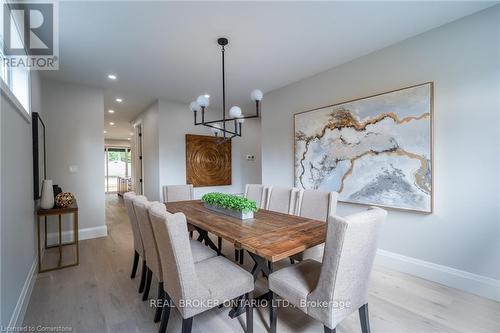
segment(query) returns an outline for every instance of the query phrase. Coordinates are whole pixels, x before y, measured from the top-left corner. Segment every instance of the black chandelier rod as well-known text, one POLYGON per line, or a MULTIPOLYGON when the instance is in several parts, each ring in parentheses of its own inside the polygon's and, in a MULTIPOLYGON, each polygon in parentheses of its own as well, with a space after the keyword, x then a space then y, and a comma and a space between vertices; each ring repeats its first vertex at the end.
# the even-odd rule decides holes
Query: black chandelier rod
MULTIPOLYGON (((223 119, 222 117, 223 123, 223 128, 224 138, 226 138, 226 117, 225 119, 226 111, 225 90, 225 47, 223 44, 221 49, 222 61, 222 96, 223 102, 222 100, 222 105, 223 119)), ((236 133, 237 129, 235 126, 235 131, 236 133)))

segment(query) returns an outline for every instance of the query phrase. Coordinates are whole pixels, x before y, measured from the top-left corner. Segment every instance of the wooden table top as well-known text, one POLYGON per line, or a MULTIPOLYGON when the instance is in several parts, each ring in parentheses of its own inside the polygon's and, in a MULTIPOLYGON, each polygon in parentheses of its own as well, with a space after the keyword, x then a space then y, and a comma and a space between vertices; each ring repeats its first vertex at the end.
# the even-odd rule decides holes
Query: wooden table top
POLYGON ((57 215, 62 214, 73 213, 78 211, 78 207, 76 199, 75 199, 73 203, 69 206, 65 208, 56 207, 56 208, 47 209, 39 208, 37 211, 37 215, 40 216, 57 215))
POLYGON ((308 248, 321 244, 325 241, 327 224, 325 222, 292 215, 279 213, 261 209, 255 214, 253 219, 242 220, 209 210, 203 206, 200 200, 165 203, 167 210, 172 213, 183 212, 189 223, 233 243, 237 246, 262 257, 271 262, 275 262, 301 252, 308 248))

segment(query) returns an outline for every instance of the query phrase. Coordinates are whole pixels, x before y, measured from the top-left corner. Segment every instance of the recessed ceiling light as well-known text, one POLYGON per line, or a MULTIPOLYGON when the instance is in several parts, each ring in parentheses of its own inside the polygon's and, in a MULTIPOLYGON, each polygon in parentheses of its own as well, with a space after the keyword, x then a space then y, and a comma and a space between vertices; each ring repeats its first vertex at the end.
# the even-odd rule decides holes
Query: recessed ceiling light
POLYGON ((131 140, 131 138, 128 138, 128 140, 131 140))
POLYGON ((108 78, 112 80, 116 80, 117 78, 117 76, 113 74, 109 74, 108 77, 108 78))
POLYGON ((114 114, 115 112, 115 111, 111 109, 107 111, 109 112, 107 113, 114 114))
POLYGON ((210 95, 208 94, 204 94, 204 97, 209 98, 210 98, 210 95))
POLYGON ((132 136, 135 134, 132 132, 128 133, 132 136))
POLYGON ((108 131, 104 130, 104 134, 107 134, 107 132, 108 131))
POLYGON ((109 122, 110 127, 111 126, 114 126, 116 124, 113 122, 109 122))
POLYGON ((121 103, 123 100, 120 98, 116 98, 116 102, 121 103))

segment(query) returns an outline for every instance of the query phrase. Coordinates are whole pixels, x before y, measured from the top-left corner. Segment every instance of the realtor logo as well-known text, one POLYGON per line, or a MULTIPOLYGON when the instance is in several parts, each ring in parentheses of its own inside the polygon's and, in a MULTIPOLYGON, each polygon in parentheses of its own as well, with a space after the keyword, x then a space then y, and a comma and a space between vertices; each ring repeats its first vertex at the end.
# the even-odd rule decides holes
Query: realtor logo
POLYGON ((34 69, 51 70, 58 69, 58 55, 57 6, 57 2, 54 2, 50 1, 36 2, 23 1, 3 3, 3 51, 2 60, 3 64, 9 67, 28 67, 34 69))

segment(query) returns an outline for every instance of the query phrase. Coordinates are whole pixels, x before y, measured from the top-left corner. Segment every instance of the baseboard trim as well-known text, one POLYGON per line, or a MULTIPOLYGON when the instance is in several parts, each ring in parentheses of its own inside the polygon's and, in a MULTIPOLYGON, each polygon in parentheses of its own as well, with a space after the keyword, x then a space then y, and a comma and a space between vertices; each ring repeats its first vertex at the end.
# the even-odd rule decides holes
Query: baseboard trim
POLYGON ((36 256, 29 271, 22 289, 15 307, 10 320, 9 325, 10 328, 22 326, 29 301, 30 300, 36 278, 37 273, 38 261, 36 256))
POLYGON ((376 263, 382 266, 413 275, 445 285, 454 288, 478 295, 479 296, 495 300, 500 302, 500 280, 495 279, 437 264, 379 249, 377 252, 376 263))
MULTIPOLYGON (((79 229, 78 235, 80 240, 93 239, 93 238, 106 237, 108 233, 107 232, 107 226, 105 225, 103 226, 95 227, 79 229)), ((47 240, 48 244, 56 244, 58 241, 58 232, 47 233, 47 240)), ((72 241, 73 237, 73 231, 62 231, 62 242, 68 242, 72 241)))

